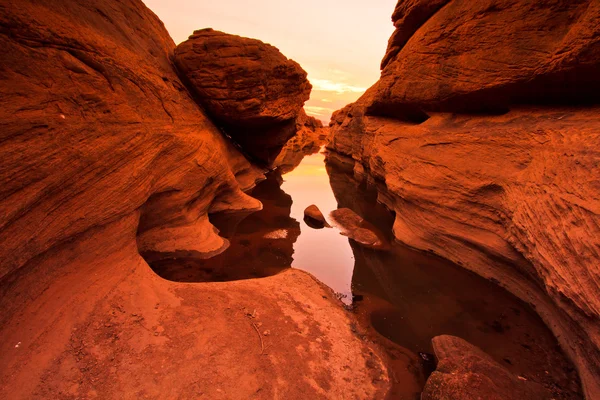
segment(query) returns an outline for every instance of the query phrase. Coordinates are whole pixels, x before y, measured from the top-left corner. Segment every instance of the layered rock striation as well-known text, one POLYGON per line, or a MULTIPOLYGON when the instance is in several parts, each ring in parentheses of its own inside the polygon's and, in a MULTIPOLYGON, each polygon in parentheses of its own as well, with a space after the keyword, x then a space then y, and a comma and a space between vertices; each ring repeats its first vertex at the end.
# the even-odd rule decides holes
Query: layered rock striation
POLYGON ((600 129, 598 86, 600 82, 599 30, 600 3, 596 1, 555 1, 542 3, 530 1, 456 1, 424 2, 403 0, 399 2, 393 17, 397 28, 383 63, 382 77, 361 99, 334 114, 331 125, 332 139, 328 148, 354 158, 356 173, 368 172, 388 187, 380 198, 396 212, 394 232, 397 239, 413 247, 438 254, 496 282, 532 305, 554 332, 562 346, 578 366, 587 399, 600 396, 600 203, 599 167, 600 129))
POLYGON ((257 40, 224 33, 209 28, 196 31, 188 40, 178 45, 175 51, 174 60, 178 70, 193 90, 199 102, 226 132, 232 136, 249 154, 266 163, 271 163, 285 144, 296 132, 296 119, 300 116, 305 101, 309 99, 312 86, 307 79, 307 74, 298 63, 288 59, 275 47, 257 40))
POLYGON ((370 398, 386 390, 386 370, 376 355, 350 331, 348 318, 309 276, 293 271, 260 281, 198 285, 168 282, 153 274, 141 254, 155 258, 184 256, 205 257, 221 252, 228 244, 210 222, 209 214, 260 209, 260 202, 243 193, 264 175, 229 142, 192 97, 171 64, 175 45, 159 19, 138 0, 108 1, 57 0, 47 4, 33 0, 5 0, 0 8, 0 191, 0 397, 17 399, 46 398, 157 398, 164 397, 257 398, 317 396, 326 391, 338 397, 353 391, 353 397, 370 398), (361 366, 325 380, 328 371, 359 359, 361 366), (308 333, 322 337, 322 345, 307 347, 304 335, 308 333), (257 322, 273 332, 270 338, 257 337, 257 322), (285 369, 289 362, 307 368, 285 369), (268 356, 261 343, 271 344, 268 356))
POLYGON ((203 253, 219 249, 224 243, 213 230, 207 218, 208 213, 226 210, 260 208, 259 203, 242 192, 263 174, 231 146, 194 102, 170 64, 174 44, 160 21, 137 0, 114 6, 104 3, 84 5, 64 1, 52 9, 33 2, 9 2, 1 8, 2 34, 0 38, 5 49, 2 58, 2 167, 0 252, 3 256, 0 279, 16 273, 35 257, 94 228, 140 213, 139 244, 142 251, 165 251, 187 249, 203 253))
POLYGON ((497 1, 439 0, 432 1, 407 0, 398 2, 393 17, 396 30, 390 40, 382 65, 382 75, 370 105, 370 113, 420 122, 431 112, 503 112, 512 104, 587 104, 600 102, 599 64, 600 52, 600 3, 593 0, 564 1, 506 0, 497 1))

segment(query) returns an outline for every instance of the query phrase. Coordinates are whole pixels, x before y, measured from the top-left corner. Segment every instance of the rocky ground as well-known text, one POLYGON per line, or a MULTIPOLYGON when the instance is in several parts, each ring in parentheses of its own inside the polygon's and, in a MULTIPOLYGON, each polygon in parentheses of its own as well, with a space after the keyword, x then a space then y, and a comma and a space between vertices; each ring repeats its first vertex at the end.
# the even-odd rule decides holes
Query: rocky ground
POLYGON ((135 220, 131 219, 91 232, 80 240, 53 252, 38 262, 20 284, 5 294, 2 305, 18 296, 33 296, 2 327, 0 397, 8 399, 143 398, 196 398, 219 399, 244 398, 269 399, 280 397, 293 399, 316 398, 383 398, 388 386, 387 370, 376 350, 352 329, 353 321, 330 292, 305 273, 293 269, 269 278, 231 282, 191 284, 170 282, 157 277, 142 259, 134 254, 135 245, 124 246, 111 240, 124 230, 134 230, 135 220), (74 257, 78 249, 89 250, 74 257), (53 269, 51 265, 61 265, 60 269, 53 269))

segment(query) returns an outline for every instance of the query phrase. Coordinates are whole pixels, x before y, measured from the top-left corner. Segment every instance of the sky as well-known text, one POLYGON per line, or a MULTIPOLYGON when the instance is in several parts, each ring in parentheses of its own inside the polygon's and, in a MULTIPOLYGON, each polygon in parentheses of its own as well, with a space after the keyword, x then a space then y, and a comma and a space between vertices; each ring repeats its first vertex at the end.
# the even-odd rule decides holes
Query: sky
POLYGON ((297 61, 307 72, 313 87, 311 98, 305 105, 306 112, 328 123, 332 112, 354 101, 379 79, 380 71, 379 66, 385 52, 388 40, 394 29, 390 18, 398 0, 180 0, 144 0, 145 4, 158 15, 177 44, 187 39, 195 30, 209 27, 224 32, 257 39, 275 46, 287 57, 297 61))

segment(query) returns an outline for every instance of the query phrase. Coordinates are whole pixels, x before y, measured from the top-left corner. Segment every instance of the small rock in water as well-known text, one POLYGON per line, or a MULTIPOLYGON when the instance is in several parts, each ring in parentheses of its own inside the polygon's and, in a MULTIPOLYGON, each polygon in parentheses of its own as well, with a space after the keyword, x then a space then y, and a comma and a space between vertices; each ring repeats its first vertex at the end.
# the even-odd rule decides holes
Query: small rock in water
POLYGON ((340 230, 343 235, 347 236, 363 246, 373 249, 382 250, 389 248, 389 244, 384 240, 384 235, 377 230, 377 228, 365 220, 351 209, 345 208, 341 208, 334 211, 330 214, 335 224, 340 230))
POLYGON ((315 229, 320 229, 326 227, 330 227, 326 220, 324 216, 317 206, 313 204, 306 208, 304 212, 304 221, 311 227, 315 229))

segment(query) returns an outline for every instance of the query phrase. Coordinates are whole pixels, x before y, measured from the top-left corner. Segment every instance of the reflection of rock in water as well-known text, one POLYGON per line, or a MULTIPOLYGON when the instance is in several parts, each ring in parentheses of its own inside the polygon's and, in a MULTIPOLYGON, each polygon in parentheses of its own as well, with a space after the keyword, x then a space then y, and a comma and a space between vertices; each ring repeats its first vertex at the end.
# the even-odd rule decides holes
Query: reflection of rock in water
POLYGON ((296 123, 297 134, 291 139, 287 143, 283 148, 274 162, 273 165, 283 174, 290 172, 296 168, 301 162, 304 157, 318 152, 321 146, 325 144, 328 128, 323 128, 321 123, 314 118, 301 115, 296 123))
POLYGON ((280 189, 281 176, 274 172, 268 175, 268 179, 258 184, 250 194, 263 203, 263 210, 250 214, 219 214, 211 216, 211 221, 220 231, 220 235, 230 240, 230 246, 225 252, 212 258, 203 260, 189 258, 185 259, 180 258, 157 261, 151 265, 155 272, 164 278, 171 280, 185 282, 224 281, 264 277, 276 274, 289 267, 292 263, 293 245, 300 233, 299 223, 290 216, 292 198, 280 189))
MULTIPOLYGON (((571 364, 560 350, 556 340, 538 316, 525 304, 496 285, 440 258, 396 244, 388 252, 374 251, 351 242, 355 260, 353 279, 353 293, 363 296, 363 301, 356 304, 355 310, 360 320, 386 339, 412 351, 432 353, 431 338, 447 333, 460 337, 481 348, 514 374, 523 376, 561 393, 555 398, 580 398, 579 380, 571 364)), ((352 163, 342 163, 335 154, 329 154, 326 165, 333 191, 340 207, 350 208, 391 237, 393 214, 376 201, 379 196, 386 196, 383 185, 370 184, 354 178, 352 163)))

